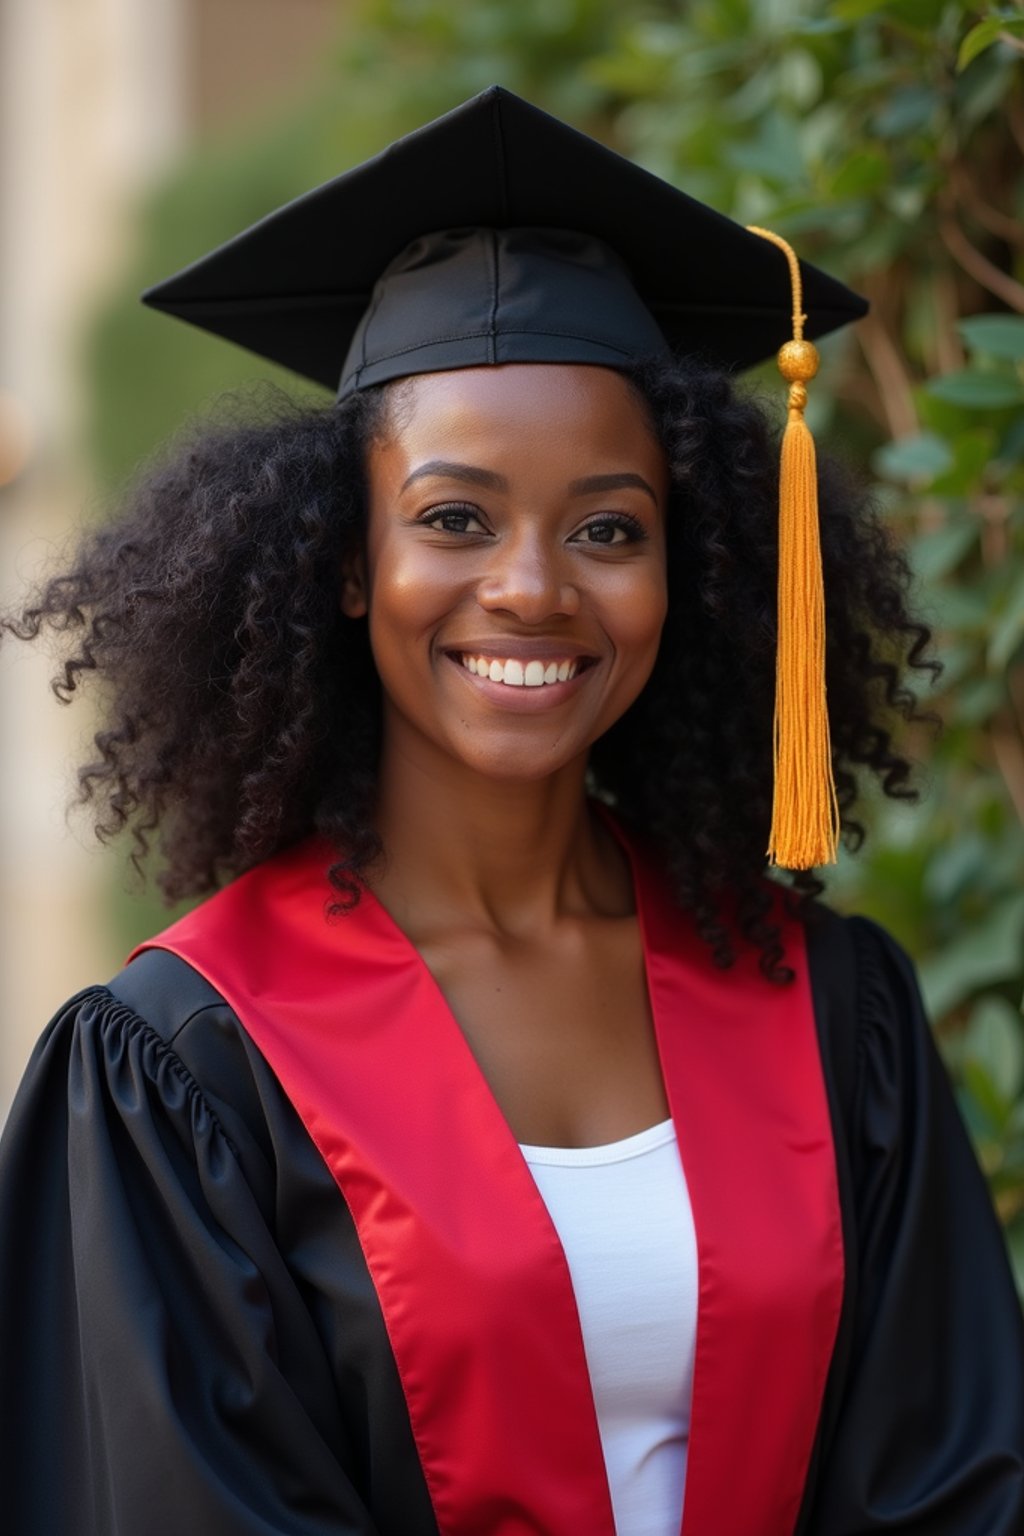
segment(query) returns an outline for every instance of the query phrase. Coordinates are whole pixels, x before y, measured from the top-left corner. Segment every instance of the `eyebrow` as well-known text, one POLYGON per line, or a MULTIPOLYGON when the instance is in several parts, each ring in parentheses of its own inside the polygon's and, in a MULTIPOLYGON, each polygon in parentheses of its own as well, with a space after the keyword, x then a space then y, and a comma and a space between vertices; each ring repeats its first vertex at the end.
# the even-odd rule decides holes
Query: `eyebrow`
MULTIPOLYGON (((431 460, 418 467, 406 479, 401 488, 403 492, 413 483, 423 478, 436 477, 454 480, 492 490, 505 491, 509 488, 507 479, 498 473, 478 467, 454 461, 431 460)), ((623 489, 638 489, 646 493, 657 507, 658 499, 653 487, 636 472, 618 472, 588 476, 572 481, 569 486, 570 496, 580 496, 623 489)))
POLYGON ((494 490, 507 490, 508 484, 504 476, 482 468, 452 461, 431 460, 415 469, 404 482, 401 488, 403 492, 413 483, 421 478, 436 477, 456 480, 494 490))
POLYGON ((634 472, 620 472, 589 476, 571 482, 569 489, 570 495, 578 496, 608 491, 634 488, 645 492, 657 507, 658 499, 653 488, 642 476, 634 472))

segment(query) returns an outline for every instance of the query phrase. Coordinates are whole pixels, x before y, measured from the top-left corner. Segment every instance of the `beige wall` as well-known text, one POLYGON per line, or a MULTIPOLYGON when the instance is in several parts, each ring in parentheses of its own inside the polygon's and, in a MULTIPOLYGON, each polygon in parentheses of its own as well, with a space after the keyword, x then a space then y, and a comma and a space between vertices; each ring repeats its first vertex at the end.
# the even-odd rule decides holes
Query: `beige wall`
MULTIPOLYGON (((81 438, 83 391, 79 354, 84 322, 99 295, 114 282, 130 248, 137 195, 189 142, 270 108, 275 98, 301 88, 302 75, 336 29, 338 0, 0 0, 0 603, 9 604, 77 524, 90 495, 88 455, 81 438), (31 439, 27 462, 12 480, 27 424, 31 439)), ((120 960, 105 914, 110 856, 98 850, 85 824, 67 826, 64 809, 88 727, 80 706, 64 712, 46 689, 50 666, 44 656, 7 642, 0 649, 0 1120, 6 1109, 32 1044, 49 1015, 67 995, 115 970, 120 960)))
POLYGON ((341 5, 338 0, 191 0, 186 45, 186 84, 189 118, 200 133, 240 126, 249 118, 259 116, 271 101, 300 92, 314 62, 336 43, 341 5))

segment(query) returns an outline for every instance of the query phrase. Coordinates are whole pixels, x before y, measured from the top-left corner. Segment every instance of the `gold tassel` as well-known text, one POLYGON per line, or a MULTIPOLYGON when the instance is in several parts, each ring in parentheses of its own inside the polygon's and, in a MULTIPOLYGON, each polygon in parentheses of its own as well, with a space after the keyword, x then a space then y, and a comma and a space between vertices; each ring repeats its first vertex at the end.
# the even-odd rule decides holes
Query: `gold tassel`
POLYGON ((772 864, 800 871, 836 860, 840 821, 832 764, 825 680, 825 613, 814 440, 804 418, 808 382, 818 372, 818 352, 812 343, 803 339, 802 284, 798 261, 789 243, 770 231, 751 225, 749 231, 775 244, 786 255, 791 275, 793 303, 793 339, 782 346, 777 359, 780 372, 789 383, 788 420, 782 443, 779 509, 778 624, 774 744, 774 789, 772 821, 767 853, 772 864))

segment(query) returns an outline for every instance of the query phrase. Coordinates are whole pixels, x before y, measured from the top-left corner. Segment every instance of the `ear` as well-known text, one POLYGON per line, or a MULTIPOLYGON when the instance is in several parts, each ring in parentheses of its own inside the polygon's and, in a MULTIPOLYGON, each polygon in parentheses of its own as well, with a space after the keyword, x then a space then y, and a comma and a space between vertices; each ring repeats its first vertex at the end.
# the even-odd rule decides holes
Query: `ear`
POLYGON ((365 617, 368 611, 367 584, 364 552, 360 549, 353 552, 343 560, 341 575, 340 606, 344 615, 353 619, 365 617))

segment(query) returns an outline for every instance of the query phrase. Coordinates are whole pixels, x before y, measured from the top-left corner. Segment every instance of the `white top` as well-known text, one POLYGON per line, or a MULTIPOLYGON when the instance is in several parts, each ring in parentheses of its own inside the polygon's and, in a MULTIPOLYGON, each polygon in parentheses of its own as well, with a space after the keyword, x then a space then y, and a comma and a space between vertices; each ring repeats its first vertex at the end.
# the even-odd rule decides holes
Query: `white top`
POLYGON ((575 1291, 618 1536, 679 1536, 682 1515, 697 1316, 697 1255, 692 1213, 671 1119, 616 1143, 586 1148, 521 1147, 561 1242, 575 1291))

